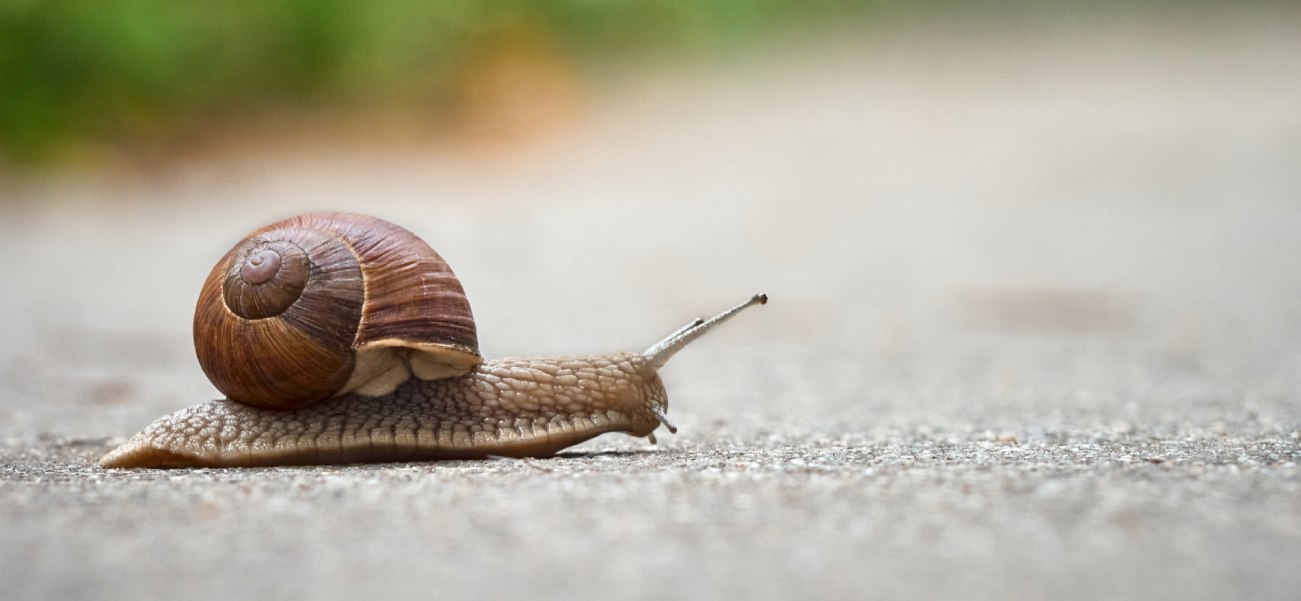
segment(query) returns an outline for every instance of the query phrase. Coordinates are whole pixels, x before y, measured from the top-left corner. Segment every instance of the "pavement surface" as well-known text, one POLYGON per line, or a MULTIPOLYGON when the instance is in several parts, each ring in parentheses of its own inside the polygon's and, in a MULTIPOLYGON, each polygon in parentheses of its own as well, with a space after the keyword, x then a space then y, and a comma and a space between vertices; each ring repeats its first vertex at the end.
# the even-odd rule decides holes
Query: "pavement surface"
POLYGON ((1301 590, 1301 194, 1301 12, 1205 9, 1174 21, 1157 14, 1023 22, 907 20, 811 49, 781 48, 731 64, 648 72, 592 92, 582 116, 557 135, 509 150, 436 144, 392 150, 320 143, 288 153, 256 152, 152 174, 73 174, 0 184, 0 255, 7 256, 0 365, 0 596, 9 599, 681 598, 1284 599, 1301 590), (101 470, 96 458, 158 416, 214 396, 189 348, 190 311, 211 264, 246 231, 291 213, 322 208, 377 213, 420 233, 454 265, 474 303, 484 354, 494 356, 639 350, 696 315, 710 314, 763 290, 771 300, 675 357, 664 373, 679 431, 658 444, 608 434, 552 459, 217 470, 101 470))

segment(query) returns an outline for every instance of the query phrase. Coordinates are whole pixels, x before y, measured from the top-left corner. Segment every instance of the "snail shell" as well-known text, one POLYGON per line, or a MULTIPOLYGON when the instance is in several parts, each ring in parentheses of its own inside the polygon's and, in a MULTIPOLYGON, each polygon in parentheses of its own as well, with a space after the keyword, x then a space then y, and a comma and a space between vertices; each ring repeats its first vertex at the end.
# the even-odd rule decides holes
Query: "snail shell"
POLYGON ((195 350, 203 370, 215 386, 229 398, 251 406, 274 409, 296 408, 349 392, 371 397, 386 394, 413 376, 426 380, 463 375, 481 363, 473 314, 462 287, 448 264, 426 242, 399 226, 374 217, 337 213, 319 213, 298 216, 265 226, 246 236, 217 263, 203 286, 194 317, 195 350))
POLYGON ((194 323, 196 351, 205 374, 228 398, 203 403, 161 417, 99 460, 108 468, 205 466, 216 467, 423 460, 498 456, 543 457, 609 431, 649 437, 661 425, 677 431, 667 416, 668 397, 657 371, 682 348, 749 307, 767 303, 762 293, 708 320, 696 318, 641 353, 621 352, 600 355, 480 359, 472 314, 461 285, 443 259, 413 233, 374 217, 330 213, 302 215, 256 230, 228 252, 214 268, 201 292, 194 323))

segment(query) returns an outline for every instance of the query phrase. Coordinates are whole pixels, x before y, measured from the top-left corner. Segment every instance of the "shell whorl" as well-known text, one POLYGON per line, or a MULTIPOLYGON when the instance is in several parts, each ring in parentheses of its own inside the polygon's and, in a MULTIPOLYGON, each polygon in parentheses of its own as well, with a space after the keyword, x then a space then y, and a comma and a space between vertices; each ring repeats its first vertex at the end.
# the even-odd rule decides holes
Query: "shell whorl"
POLYGON ((349 214, 308 214, 278 222, 255 231, 230 250, 213 269, 200 295, 194 323, 195 345, 200 364, 214 385, 231 399, 266 408, 294 408, 352 390, 364 390, 375 381, 401 382, 412 372, 421 377, 435 377, 466 372, 480 361, 473 317, 459 281, 439 255, 415 235, 391 223, 376 218, 349 214))
POLYGON ((295 242, 287 240, 260 240, 252 240, 231 262, 223 284, 223 297, 226 307, 235 314, 246 319, 261 319, 282 314, 298 300, 307 284, 310 275, 311 263, 306 251, 295 242))

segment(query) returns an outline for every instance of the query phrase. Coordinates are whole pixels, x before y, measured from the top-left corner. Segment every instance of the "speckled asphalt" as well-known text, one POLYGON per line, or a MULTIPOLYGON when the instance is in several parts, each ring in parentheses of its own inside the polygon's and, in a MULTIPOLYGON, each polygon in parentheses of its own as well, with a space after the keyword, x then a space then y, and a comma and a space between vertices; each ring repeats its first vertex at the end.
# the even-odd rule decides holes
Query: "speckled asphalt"
POLYGON ((723 70, 653 75, 596 92, 583 119, 563 135, 517 151, 309 149, 228 159, 146 176, 79 175, 0 185, 0 248, 11 283, 0 299, 7 321, 0 347, 0 591, 3 599, 464 598, 798 599, 1287 599, 1301 591, 1301 155, 1301 14, 1215 12, 1175 25, 1155 15, 1019 28, 915 22, 811 53, 786 50, 723 70), (213 397, 189 350, 189 314, 206 270, 241 233, 286 214, 313 209, 361 210, 393 219, 425 237, 452 262, 471 296, 487 356, 638 350, 685 322, 764 290, 773 299, 675 357, 664 373, 679 434, 660 433, 660 445, 610 434, 551 459, 223 470, 100 470, 95 459, 159 415, 213 397))

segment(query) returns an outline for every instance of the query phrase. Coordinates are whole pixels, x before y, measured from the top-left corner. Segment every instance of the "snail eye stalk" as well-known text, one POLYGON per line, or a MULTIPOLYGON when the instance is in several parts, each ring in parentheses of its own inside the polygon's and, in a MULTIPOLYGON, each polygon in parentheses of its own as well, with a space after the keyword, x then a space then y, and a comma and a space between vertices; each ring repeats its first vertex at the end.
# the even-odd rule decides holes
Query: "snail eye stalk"
POLYGON ((766 294, 756 294, 748 300, 707 320, 698 318, 685 326, 674 332, 664 339, 654 344, 642 353, 650 367, 655 370, 660 369, 670 358, 687 345, 744 310, 752 306, 766 304, 768 299, 766 294))

